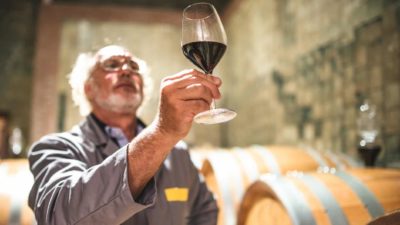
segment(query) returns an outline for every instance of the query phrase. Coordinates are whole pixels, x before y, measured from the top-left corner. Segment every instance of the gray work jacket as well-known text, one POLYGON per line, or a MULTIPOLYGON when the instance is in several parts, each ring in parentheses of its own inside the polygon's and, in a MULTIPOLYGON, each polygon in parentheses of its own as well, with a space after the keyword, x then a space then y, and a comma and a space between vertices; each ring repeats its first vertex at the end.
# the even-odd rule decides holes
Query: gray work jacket
POLYGON ((29 152, 29 164, 35 180, 29 196, 29 205, 34 210, 36 219, 39 225, 45 224, 64 225, 102 225, 122 224, 141 225, 168 225, 201 224, 207 225, 216 224, 218 210, 215 200, 191 161, 185 146, 180 143, 175 147, 164 162, 159 170, 137 199, 133 199, 129 187, 127 177, 127 146, 119 148, 115 142, 105 134, 90 115, 82 123, 76 126, 69 132, 47 135, 33 145, 29 152))

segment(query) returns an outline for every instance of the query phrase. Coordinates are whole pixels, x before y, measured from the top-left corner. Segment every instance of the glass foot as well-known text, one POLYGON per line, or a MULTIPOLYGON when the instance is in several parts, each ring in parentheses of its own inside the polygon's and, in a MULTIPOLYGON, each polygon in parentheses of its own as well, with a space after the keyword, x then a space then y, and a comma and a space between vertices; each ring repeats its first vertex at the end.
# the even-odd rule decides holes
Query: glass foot
POLYGON ((194 121, 197 123, 202 124, 216 124, 226 122, 236 117, 237 113, 233 111, 227 109, 221 108, 216 108, 218 109, 214 109, 202 112, 198 114, 194 117, 194 121))

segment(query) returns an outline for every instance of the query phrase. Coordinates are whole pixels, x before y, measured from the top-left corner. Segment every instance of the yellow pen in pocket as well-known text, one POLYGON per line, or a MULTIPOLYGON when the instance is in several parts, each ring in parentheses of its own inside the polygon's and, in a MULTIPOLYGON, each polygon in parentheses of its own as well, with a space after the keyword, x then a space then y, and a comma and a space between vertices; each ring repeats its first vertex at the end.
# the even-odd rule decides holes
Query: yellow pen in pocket
POLYGON ((188 188, 182 187, 170 187, 172 188, 167 188, 165 189, 165 193, 167 201, 187 201, 188 199, 188 188))

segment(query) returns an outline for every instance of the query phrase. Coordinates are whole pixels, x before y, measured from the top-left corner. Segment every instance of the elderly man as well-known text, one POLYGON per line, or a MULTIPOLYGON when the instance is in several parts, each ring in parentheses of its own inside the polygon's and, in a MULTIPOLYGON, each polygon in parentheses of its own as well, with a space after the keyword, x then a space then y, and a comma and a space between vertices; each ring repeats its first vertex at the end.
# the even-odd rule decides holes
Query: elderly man
POLYGON ((196 70, 189 70, 164 78, 161 84, 160 99, 157 115, 152 123, 146 127, 136 114, 143 101, 145 76, 142 71, 146 65, 121 46, 106 46, 93 55, 84 54, 79 57, 70 76, 74 100, 79 104, 81 112, 87 114, 85 120, 68 132, 47 135, 33 145, 29 153, 30 167, 35 179, 29 198, 29 205, 34 211, 38 224, 74 225, 79 224, 97 225, 102 224, 178 225, 189 224, 216 224, 217 210, 216 202, 190 160, 185 144, 179 141, 187 135, 191 127, 194 115, 209 108, 212 98, 220 98, 219 87, 222 81, 215 77, 211 78, 196 70))

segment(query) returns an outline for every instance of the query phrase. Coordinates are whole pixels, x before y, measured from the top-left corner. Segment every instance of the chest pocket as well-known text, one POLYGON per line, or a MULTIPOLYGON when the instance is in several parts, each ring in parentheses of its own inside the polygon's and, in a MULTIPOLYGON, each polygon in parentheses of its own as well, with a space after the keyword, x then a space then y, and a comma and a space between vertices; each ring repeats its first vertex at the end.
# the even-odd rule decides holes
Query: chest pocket
POLYGON ((188 217, 190 212, 189 195, 189 187, 163 187, 162 191, 159 192, 163 192, 159 194, 161 204, 165 206, 166 208, 167 217, 164 218, 170 218, 171 225, 184 225, 188 224, 188 217))
POLYGON ((156 204, 147 212, 147 216, 149 224, 166 225, 184 225, 188 224, 188 218, 190 211, 190 187, 191 181, 185 168, 179 167, 177 162, 173 163, 172 162, 171 158, 167 158, 158 172, 156 176, 157 193, 158 193, 156 204))

